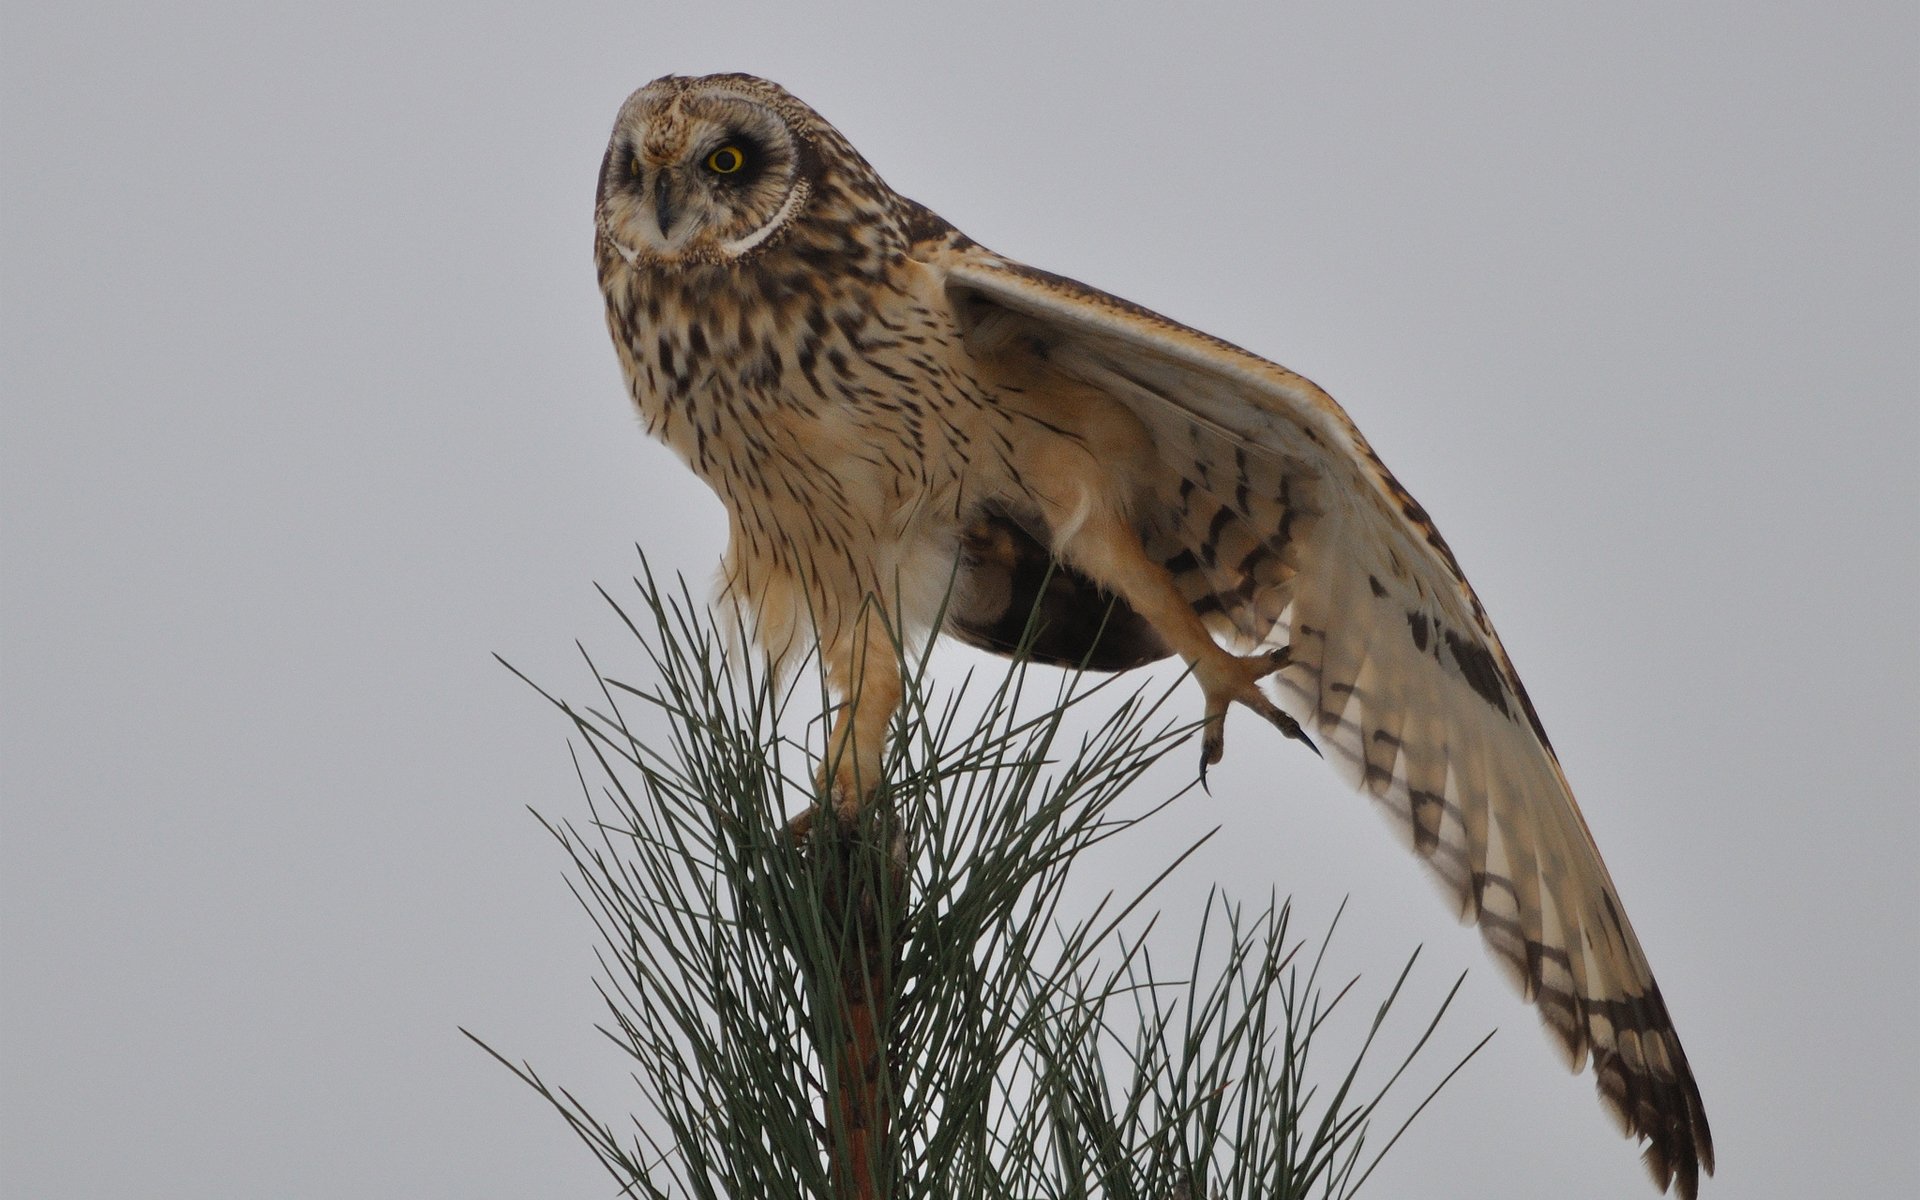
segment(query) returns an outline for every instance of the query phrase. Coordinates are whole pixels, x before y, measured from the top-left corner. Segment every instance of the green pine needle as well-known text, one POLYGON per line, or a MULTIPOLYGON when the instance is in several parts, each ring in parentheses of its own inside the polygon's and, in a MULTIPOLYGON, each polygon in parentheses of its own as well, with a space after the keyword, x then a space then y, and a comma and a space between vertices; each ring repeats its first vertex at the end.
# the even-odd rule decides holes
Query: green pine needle
POLYGON ((1167 697, 1067 672, 1038 713, 1030 695, 1057 674, 1013 664, 980 700, 927 687, 925 654, 900 653, 908 686, 885 771, 885 802, 864 816, 847 863, 794 842, 786 820, 811 801, 826 737, 817 721, 804 744, 783 733, 781 719, 809 680, 799 713, 823 711, 825 689, 816 669, 780 681, 726 647, 737 643, 681 585, 670 593, 644 572, 637 614, 603 591, 645 654, 647 684, 618 682, 588 660, 598 697, 580 708, 540 690, 572 723, 585 818, 542 823, 572 861, 571 888, 597 929, 604 1036, 630 1060, 642 1112, 615 1124, 594 1115, 574 1096, 474 1038, 555 1109, 630 1196, 835 1198, 831 1104, 848 1003, 845 956, 871 951, 872 929, 833 897, 857 893, 897 939, 882 1008, 889 1014, 887 1091, 893 1120, 877 1168, 888 1197, 1155 1200, 1347 1197, 1473 1052, 1445 1074, 1374 1156, 1365 1153, 1370 1122, 1430 1039, 1458 983, 1385 1083, 1360 1100, 1363 1065, 1414 964, 1402 969, 1352 1063, 1331 1078, 1307 1067, 1314 1038, 1355 985, 1327 997, 1319 975, 1332 929, 1304 969, 1285 902, 1250 913, 1214 893, 1178 974, 1156 970, 1150 895, 1199 845, 1189 846, 1143 887, 1078 914, 1066 911, 1066 881, 1081 853, 1154 817, 1121 815, 1116 801, 1193 730, 1168 718, 1167 697), (1097 703, 1094 731, 1071 738, 1069 716, 1097 703), (904 843, 905 891, 879 886, 904 843))

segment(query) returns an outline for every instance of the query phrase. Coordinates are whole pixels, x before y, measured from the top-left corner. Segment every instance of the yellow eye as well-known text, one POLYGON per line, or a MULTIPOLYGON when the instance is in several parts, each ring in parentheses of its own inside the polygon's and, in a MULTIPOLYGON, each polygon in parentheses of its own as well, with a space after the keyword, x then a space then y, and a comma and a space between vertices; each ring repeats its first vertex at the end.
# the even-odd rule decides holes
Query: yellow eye
POLYGON ((730 144, 721 147, 710 154, 706 161, 706 166, 715 173, 724 175, 736 173, 742 169, 746 162, 746 156, 738 146, 730 144))
POLYGON ((633 177, 637 179, 643 176, 644 173, 641 161, 637 156, 630 157, 630 170, 633 177))

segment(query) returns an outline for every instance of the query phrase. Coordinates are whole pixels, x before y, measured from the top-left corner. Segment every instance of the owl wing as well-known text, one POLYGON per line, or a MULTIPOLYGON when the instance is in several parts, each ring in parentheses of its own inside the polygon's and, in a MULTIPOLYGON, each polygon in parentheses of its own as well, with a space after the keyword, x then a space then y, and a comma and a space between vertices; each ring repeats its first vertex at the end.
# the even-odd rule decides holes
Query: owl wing
POLYGON ((1338 404, 1310 381, 1254 355, 1090 287, 1000 258, 954 234, 933 258, 946 268, 946 287, 974 355, 1037 354, 1059 372, 1119 399, 1145 424, 1159 453, 1159 476, 1144 486, 1136 523, 1144 545, 1215 632, 1240 651, 1290 645, 1292 665, 1275 677, 1284 707, 1322 739, 1356 785, 1372 796, 1482 934, 1578 1068, 1592 1055, 1599 1092, 1630 1132, 1648 1141, 1645 1158, 1657 1184, 1693 1198, 1701 1165, 1712 1171, 1711 1138, 1695 1082, 1637 938, 1532 705, 1477 597, 1427 514, 1390 473, 1338 404))

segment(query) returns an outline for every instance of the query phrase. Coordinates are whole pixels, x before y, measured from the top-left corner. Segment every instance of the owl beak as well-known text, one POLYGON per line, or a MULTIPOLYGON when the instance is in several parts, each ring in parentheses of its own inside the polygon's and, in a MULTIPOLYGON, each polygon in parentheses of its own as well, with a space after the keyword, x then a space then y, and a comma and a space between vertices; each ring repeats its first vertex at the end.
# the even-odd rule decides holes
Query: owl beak
POLYGON ((655 188, 655 206, 657 223, 663 239, 669 238, 674 216, 671 192, 671 179, 668 171, 662 170, 656 177, 655 188))

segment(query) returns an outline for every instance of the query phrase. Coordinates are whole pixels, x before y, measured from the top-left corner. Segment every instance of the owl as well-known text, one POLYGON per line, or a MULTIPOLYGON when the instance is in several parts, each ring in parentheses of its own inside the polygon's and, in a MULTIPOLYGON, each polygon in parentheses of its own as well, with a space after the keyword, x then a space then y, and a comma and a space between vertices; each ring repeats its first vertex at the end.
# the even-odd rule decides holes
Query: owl
POLYGON ((985 649, 1098 670, 1122 670, 1177 654, 1203 696, 1202 769, 1221 758, 1227 710, 1243 705, 1292 738, 1318 739, 1483 934, 1577 1071, 1590 1057, 1602 1100, 1640 1140, 1655 1184, 1691 1200, 1714 1155, 1699 1092, 1645 956, 1527 693, 1447 542, 1338 405, 1305 377, 1095 288, 998 256, 891 188, 832 125, 777 84, 738 74, 657 79, 621 107, 598 176, 594 253, 612 341, 640 419, 723 500, 730 529, 718 587, 776 666, 817 649, 837 698, 827 782, 836 808, 855 809, 878 781, 885 736, 903 692, 896 642, 945 633, 985 649))

